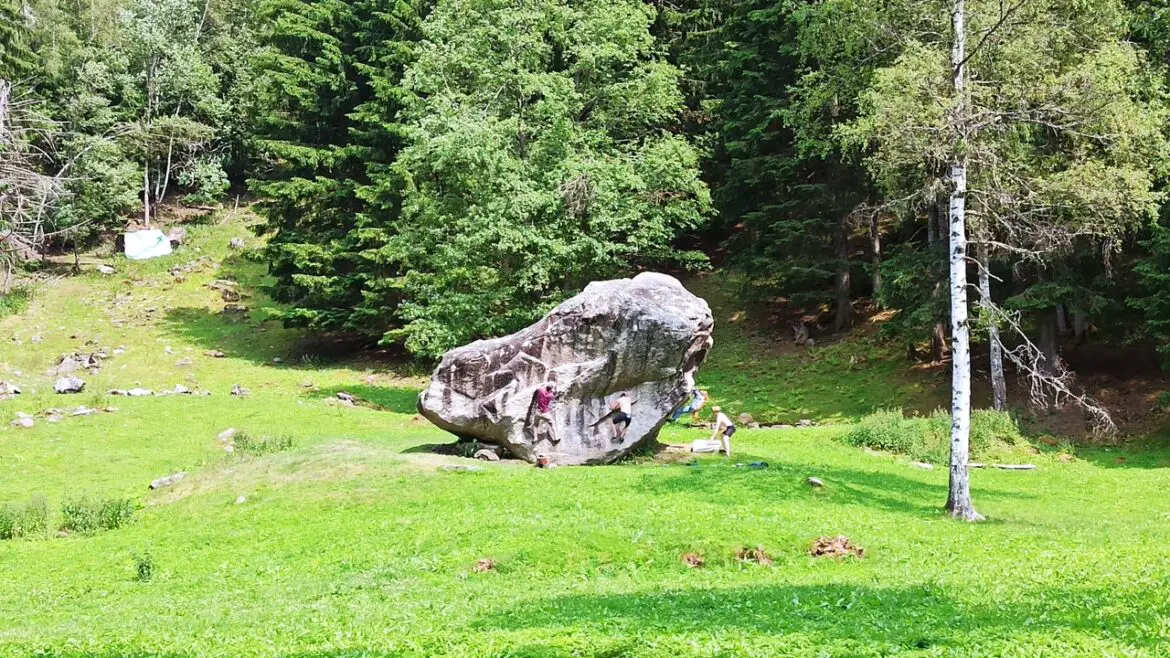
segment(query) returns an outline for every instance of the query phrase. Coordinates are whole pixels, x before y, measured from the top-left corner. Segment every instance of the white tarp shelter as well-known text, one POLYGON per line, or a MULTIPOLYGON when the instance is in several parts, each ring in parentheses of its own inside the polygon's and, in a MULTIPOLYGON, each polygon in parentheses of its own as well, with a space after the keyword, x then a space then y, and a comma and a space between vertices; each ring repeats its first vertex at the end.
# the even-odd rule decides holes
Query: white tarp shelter
POLYGON ((125 244, 124 253, 129 260, 143 260, 171 254, 172 250, 170 240, 158 229, 146 229, 125 234, 125 244))

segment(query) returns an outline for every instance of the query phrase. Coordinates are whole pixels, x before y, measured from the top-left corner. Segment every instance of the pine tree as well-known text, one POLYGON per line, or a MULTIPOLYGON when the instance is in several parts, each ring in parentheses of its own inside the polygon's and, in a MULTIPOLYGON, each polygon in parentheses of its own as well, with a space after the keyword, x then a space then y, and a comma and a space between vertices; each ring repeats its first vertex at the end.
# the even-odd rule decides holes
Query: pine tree
POLYGON ((397 295, 386 283, 394 272, 378 252, 393 231, 397 211, 397 182, 390 169, 404 140, 396 118, 401 102, 399 83, 416 38, 421 4, 395 0, 341 1, 268 0, 262 4, 257 18, 269 28, 262 38, 266 46, 257 61, 257 146, 270 164, 263 177, 252 180, 252 189, 260 196, 271 236, 267 250, 275 297, 289 306, 282 316, 287 324, 323 330, 343 330, 379 338, 393 326, 397 295))
POLYGON ((23 10, 23 3, 18 0, 0 0, 0 80, 6 80, 10 82, 21 81, 36 70, 36 57, 29 47, 30 37, 29 26, 23 10))

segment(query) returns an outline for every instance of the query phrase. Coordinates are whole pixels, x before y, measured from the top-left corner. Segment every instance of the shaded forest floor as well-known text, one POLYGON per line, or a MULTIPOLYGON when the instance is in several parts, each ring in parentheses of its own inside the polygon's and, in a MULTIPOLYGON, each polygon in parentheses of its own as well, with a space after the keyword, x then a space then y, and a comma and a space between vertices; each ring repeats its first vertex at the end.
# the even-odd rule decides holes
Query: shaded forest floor
MULTIPOLYGON (((1165 656, 1170 650, 1170 554, 1165 538, 1170 450, 1144 445, 1083 447, 1066 463, 1040 444, 1033 472, 976 471, 972 475, 975 502, 991 521, 974 527, 944 519, 946 469, 919 470, 898 456, 846 448, 834 439, 843 428, 742 431, 734 461, 712 456, 673 464, 645 458, 617 466, 539 470, 515 463, 485 464, 433 453, 426 447, 449 439, 414 415, 414 399, 427 374, 386 354, 354 353, 351 345, 314 341, 271 320, 272 303, 260 292, 264 268, 227 244, 235 236, 256 244, 240 220, 220 216, 190 227, 190 242, 171 257, 137 264, 114 258, 117 274, 45 279, 21 311, 0 319, 0 379, 20 384, 25 393, 0 403, 0 509, 45 504, 51 527, 32 538, 0 541, 0 656, 128 657, 557 656, 1165 656), (131 524, 93 534, 58 531, 66 501, 127 498, 138 507, 131 524), (63 353, 107 354, 81 395, 53 395, 51 369, 63 353), (841 534, 866 549, 865 558, 836 560, 808 556, 814 538, 841 534), (211 396, 119 397, 107 389, 173 389, 176 384, 211 396), (150 480, 181 471, 188 476, 170 487, 148 492, 150 480), (737 559, 744 547, 762 547, 771 565, 737 559), (36 415, 31 430, 7 425, 18 411, 36 415), (243 435, 272 438, 267 449, 244 449, 243 435), (363 400, 353 408, 332 401, 340 390, 363 400), (230 280, 243 299, 226 303, 222 282, 230 280), (700 569, 683 564, 688 552, 703 557, 700 569), (55 424, 44 415, 53 406, 64 412, 55 424), (70 416, 78 406, 98 410, 91 415, 70 416), (230 442, 216 437, 230 427, 238 432, 230 442), (765 470, 738 466, 766 460, 765 470), (251 394, 229 395, 236 384, 251 394)), ((702 279, 694 287, 710 298, 717 314, 717 345, 700 379, 727 408, 773 422, 847 423, 879 405, 927 412, 945 401, 945 377, 938 368, 916 368, 869 331, 804 350, 755 330, 716 279, 702 279)), ((703 435, 699 429, 671 427, 663 439, 681 443, 703 435)))

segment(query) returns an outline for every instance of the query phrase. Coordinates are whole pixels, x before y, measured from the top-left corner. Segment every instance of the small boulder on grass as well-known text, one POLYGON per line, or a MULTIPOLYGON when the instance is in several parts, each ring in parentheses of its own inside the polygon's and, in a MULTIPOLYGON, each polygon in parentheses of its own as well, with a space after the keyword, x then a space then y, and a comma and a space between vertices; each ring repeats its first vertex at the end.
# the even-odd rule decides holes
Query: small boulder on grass
POLYGON ((686 566, 693 569, 703 567, 705 563, 703 556, 695 552, 690 552, 683 555, 681 559, 686 566))
POLYGON ((496 570, 496 562, 490 558, 481 558, 476 563, 473 569, 475 573, 482 573, 491 572, 496 570))
POLYGON ((835 558, 852 557, 863 558, 865 553, 864 549, 853 544, 846 536, 841 535, 834 537, 821 537, 815 540, 809 550, 810 555, 816 557, 828 557, 835 558))
POLYGON ((754 548, 746 547, 739 549, 736 553, 736 557, 740 562, 751 563, 755 563, 764 566, 768 566, 773 564, 773 560, 765 551, 761 545, 754 548))

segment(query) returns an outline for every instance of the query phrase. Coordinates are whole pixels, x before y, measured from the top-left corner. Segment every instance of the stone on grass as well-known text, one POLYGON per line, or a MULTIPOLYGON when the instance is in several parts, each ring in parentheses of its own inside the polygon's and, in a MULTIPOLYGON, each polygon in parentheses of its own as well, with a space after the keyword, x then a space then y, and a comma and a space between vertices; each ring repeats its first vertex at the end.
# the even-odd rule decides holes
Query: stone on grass
POLYGON ((754 418, 750 413, 744 412, 737 415, 737 422, 739 425, 748 426, 754 422, 754 418))
POLYGON ((696 373, 712 344, 713 318, 708 304, 685 289, 677 280, 664 274, 642 273, 635 278, 591 283, 582 293, 566 301, 535 324, 510 336, 477 342, 446 353, 419 400, 419 412, 435 424, 459 437, 504 446, 510 453, 531 462, 542 453, 558 464, 591 464, 612 462, 654 439, 676 409, 694 389, 696 373), (610 406, 624 390, 632 400, 632 422, 623 438, 616 435, 610 406), (536 417, 535 390, 550 381, 557 389, 549 414, 536 417))
POLYGON ((821 479, 814 477, 808 477, 807 482, 811 487, 816 488, 822 488, 826 485, 821 479))
POLYGON ((88 416, 97 413, 97 409, 89 408, 83 405, 78 407, 69 414, 72 416, 88 416))
POLYGON ((815 425, 814 421, 807 419, 801 419, 796 423, 796 427, 803 428, 811 427, 815 425))
POLYGON ((186 241, 187 237, 187 230, 182 227, 174 227, 169 230, 166 236, 172 247, 178 247, 186 241))
POLYGON ((250 395, 250 390, 240 385, 237 384, 232 386, 230 395, 235 396, 244 397, 250 395))
POLYGON ((31 428, 36 424, 33 418, 26 416, 21 416, 12 421, 10 424, 15 427, 26 428, 31 428))
POLYGON ((81 392, 85 387, 85 382, 77 377, 67 376, 58 379, 54 386, 55 392, 59 394, 72 394, 81 392))
POLYGON ((473 455, 475 459, 486 461, 500 461, 500 456, 496 451, 485 448, 476 451, 473 455))
POLYGON ((98 270, 101 274, 106 275, 111 275, 115 273, 115 268, 106 264, 98 265, 98 270))
POLYGON ((239 505, 244 504, 247 500, 245 496, 244 495, 240 495, 235 499, 234 504, 239 505))
POLYGON ((186 471, 182 471, 177 473, 154 480, 149 484, 149 488, 153 490, 168 487, 184 479, 187 475, 186 471))
POLYGON ((217 349, 212 349, 214 350, 209 350, 204 352, 205 356, 213 358, 224 358, 226 354, 222 351, 217 349))
POLYGON ((233 439, 237 431, 235 428, 228 428, 221 432, 217 436, 217 440, 222 441, 227 441, 233 439))
POLYGON ((191 395, 195 393, 192 390, 180 384, 176 384, 170 392, 174 394, 185 395, 191 395))
POLYGON ((229 248, 239 250, 245 248, 245 241, 241 238, 232 238, 229 243, 229 248))
POLYGON ((484 470, 483 468, 477 466, 461 465, 444 465, 440 467, 442 471, 453 472, 480 472, 484 470))
POLYGON ((189 357, 185 357, 175 362, 175 367, 185 367, 193 365, 193 360, 189 357))

